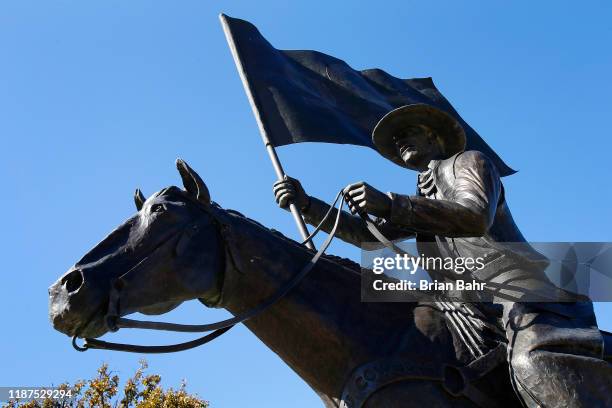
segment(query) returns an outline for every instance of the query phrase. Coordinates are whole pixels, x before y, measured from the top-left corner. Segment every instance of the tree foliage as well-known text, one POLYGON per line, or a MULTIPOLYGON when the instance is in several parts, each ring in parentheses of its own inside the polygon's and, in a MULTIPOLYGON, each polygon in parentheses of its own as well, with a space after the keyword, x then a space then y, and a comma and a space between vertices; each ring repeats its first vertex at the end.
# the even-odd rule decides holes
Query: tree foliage
POLYGON ((127 379, 121 388, 119 376, 109 371, 107 364, 103 364, 97 371, 97 375, 89 380, 80 380, 71 385, 68 382, 57 387, 71 393, 71 398, 63 400, 55 400, 48 398, 42 401, 35 400, 24 402, 17 400, 10 401, 3 407, 8 408, 124 408, 132 407, 137 408, 209 408, 209 403, 195 395, 187 394, 185 381, 176 391, 172 388, 164 390, 161 385, 161 376, 156 374, 146 374, 145 371, 148 367, 146 361, 140 360, 140 366, 131 378, 127 379))

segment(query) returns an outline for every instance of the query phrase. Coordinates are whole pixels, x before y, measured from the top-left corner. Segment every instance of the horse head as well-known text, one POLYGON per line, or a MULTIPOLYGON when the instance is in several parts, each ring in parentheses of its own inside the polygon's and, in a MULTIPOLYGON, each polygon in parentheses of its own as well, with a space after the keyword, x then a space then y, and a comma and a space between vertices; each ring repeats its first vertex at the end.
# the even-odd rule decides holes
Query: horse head
POLYGON ((177 158, 177 167, 183 181, 184 189, 172 186, 161 190, 147 199, 137 189, 134 198, 138 212, 113 231, 90 251, 53 284, 49 287, 49 315, 54 328, 70 336, 98 338, 113 328, 108 319, 109 310, 113 310, 117 317, 137 312, 148 314, 162 314, 174 308, 184 301, 197 298, 209 305, 214 305, 220 300, 223 268, 222 244, 215 216, 216 207, 211 203, 208 189, 198 174, 183 161, 177 158), (120 297, 112 296, 120 290, 120 297))

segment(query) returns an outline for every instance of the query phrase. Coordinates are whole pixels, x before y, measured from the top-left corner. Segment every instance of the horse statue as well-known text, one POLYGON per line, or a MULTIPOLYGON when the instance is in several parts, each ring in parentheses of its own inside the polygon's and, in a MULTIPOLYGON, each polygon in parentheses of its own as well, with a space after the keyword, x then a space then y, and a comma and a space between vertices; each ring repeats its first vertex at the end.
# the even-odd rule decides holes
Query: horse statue
MULTIPOLYGON (((460 313, 449 324, 449 311, 461 311, 451 305, 445 310, 428 303, 361 303, 361 267, 346 259, 324 255, 300 282, 266 310, 243 323, 302 378, 321 398, 326 407, 463 407, 520 406, 509 379, 503 336, 488 336, 493 339, 481 357, 475 361, 461 332, 462 322, 476 322, 482 328, 496 325, 468 311, 460 313)), ((268 299, 288 282, 313 256, 313 250, 232 210, 226 210, 211 201, 209 191, 199 175, 180 159, 176 162, 185 189, 173 186, 160 190, 147 199, 137 190, 135 201, 138 212, 113 231, 54 283, 49 290, 49 313, 54 329, 76 338, 97 338, 112 330, 107 311, 115 304, 118 317, 138 312, 150 315, 167 313, 184 301, 198 299, 207 307, 224 308, 236 316, 244 315, 268 299), (124 281, 120 292, 115 291, 117 279, 130 270, 128 285, 124 281)))

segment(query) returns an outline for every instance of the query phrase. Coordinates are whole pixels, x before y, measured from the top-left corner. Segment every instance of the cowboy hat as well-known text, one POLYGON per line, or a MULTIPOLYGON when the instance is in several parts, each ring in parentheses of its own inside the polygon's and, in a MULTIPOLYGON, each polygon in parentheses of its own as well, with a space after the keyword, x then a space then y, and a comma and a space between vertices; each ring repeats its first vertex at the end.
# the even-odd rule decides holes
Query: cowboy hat
POLYGON ((442 151, 446 158, 456 153, 465 150, 466 138, 464 129, 456 119, 444 111, 427 104, 411 104, 400 107, 389 112, 377 123, 372 134, 372 141, 380 154, 402 167, 407 167, 398 152, 393 136, 407 127, 422 125, 428 127, 434 131, 441 142, 442 151))

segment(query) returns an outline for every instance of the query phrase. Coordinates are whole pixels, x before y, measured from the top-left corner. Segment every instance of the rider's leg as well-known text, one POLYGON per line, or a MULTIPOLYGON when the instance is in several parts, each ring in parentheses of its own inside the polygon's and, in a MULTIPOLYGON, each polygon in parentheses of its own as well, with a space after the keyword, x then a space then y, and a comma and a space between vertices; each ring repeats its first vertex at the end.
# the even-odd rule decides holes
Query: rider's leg
POLYGON ((603 342, 596 321, 592 306, 590 302, 570 303, 515 303, 505 302, 504 307, 504 323, 508 340, 508 358, 513 385, 527 407, 612 407, 612 365, 603 360, 603 342))

